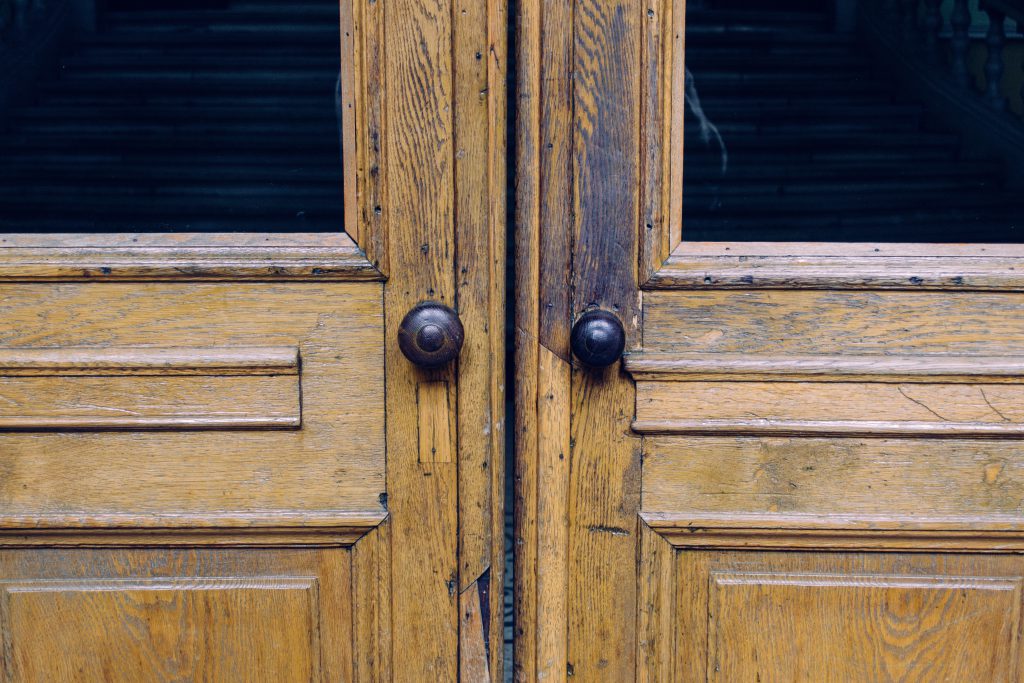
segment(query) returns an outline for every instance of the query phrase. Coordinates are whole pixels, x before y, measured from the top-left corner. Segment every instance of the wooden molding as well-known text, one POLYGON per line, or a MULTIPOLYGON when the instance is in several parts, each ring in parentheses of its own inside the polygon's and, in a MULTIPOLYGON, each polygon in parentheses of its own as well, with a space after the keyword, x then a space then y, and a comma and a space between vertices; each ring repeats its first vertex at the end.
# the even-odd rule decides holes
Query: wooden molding
POLYGON ((383 277, 348 235, 341 233, 296 234, 287 237, 259 234, 182 234, 148 235, 131 234, 91 235, 7 235, 0 239, 0 282, 77 281, 123 281, 268 280, 379 281, 383 277))
POLYGON ((1024 359, 1017 357, 911 356, 860 355, 842 356, 771 356, 724 354, 639 354, 626 359, 626 369, 638 379, 635 431, 647 434, 798 436, 851 436, 1024 438, 1024 417, 1014 408, 1023 398, 1024 359))
POLYGON ((346 547, 352 545, 383 522, 388 514, 378 511, 354 512, 346 511, 307 513, 276 512, 236 514, 122 514, 31 516, 0 515, 0 547, 128 547, 135 546, 168 547, 178 546, 309 547, 346 547))
POLYGON ((946 519, 855 518, 783 515, 730 515, 697 517, 645 512, 640 514, 644 522, 676 548, 730 550, 844 550, 864 552, 962 552, 1015 553, 1024 551, 1024 522, 1019 519, 946 519))
MULTIPOLYGON (((680 243, 666 261, 644 284, 645 289, 889 289, 903 290, 1024 291, 1024 257, 1007 255, 1020 250, 988 244, 991 256, 947 256, 938 244, 932 255, 884 256, 802 255, 789 253, 795 245, 779 243, 757 255, 733 255, 727 252, 717 255, 691 253, 691 243, 680 243)), ((871 245, 844 245, 834 245, 848 248, 851 254, 871 245)))
POLYGON ((662 420, 640 419, 633 422, 634 431, 647 435, 720 435, 753 436, 879 436, 912 438, 925 436, 954 438, 977 437, 1018 439, 1024 437, 1024 424, 1010 424, 971 422, 957 423, 894 421, 841 420, 817 421, 805 420, 739 419, 705 420, 669 419, 662 420))
POLYGON ((861 382, 983 383, 1017 382, 1024 378, 1024 356, 1006 356, 854 355, 801 355, 767 356, 748 354, 698 354, 641 353, 628 355, 624 362, 625 369, 639 381, 768 381, 861 382))
POLYGON ((297 348, 109 348, 0 349, 0 387, 6 400, 0 406, 0 431, 126 430, 299 429, 302 420, 299 373, 299 352, 297 348))
POLYGON ((64 347, 60 348, 22 348, 0 349, 0 376, 123 376, 146 375, 270 376, 299 374, 299 351, 297 347, 165 348, 133 347, 125 348, 64 347))

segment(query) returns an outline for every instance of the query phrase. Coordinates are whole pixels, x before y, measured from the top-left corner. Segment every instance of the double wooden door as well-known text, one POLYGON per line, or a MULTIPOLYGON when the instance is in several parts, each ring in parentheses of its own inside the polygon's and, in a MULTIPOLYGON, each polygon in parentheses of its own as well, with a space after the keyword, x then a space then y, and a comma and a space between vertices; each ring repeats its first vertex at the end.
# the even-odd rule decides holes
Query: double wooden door
POLYGON ((515 502, 515 677, 521 681, 854 681, 1019 680, 1024 564, 1021 379, 1024 375, 1023 252, 1018 247, 683 242, 682 222, 683 1, 522 0, 512 20, 501 1, 343 0, 340 15, 345 231, 334 234, 106 234, 6 235, 0 248, 0 631, 4 677, 12 681, 494 681, 501 680, 506 296, 512 300, 515 502), (506 87, 513 95, 514 278, 505 290, 506 87))

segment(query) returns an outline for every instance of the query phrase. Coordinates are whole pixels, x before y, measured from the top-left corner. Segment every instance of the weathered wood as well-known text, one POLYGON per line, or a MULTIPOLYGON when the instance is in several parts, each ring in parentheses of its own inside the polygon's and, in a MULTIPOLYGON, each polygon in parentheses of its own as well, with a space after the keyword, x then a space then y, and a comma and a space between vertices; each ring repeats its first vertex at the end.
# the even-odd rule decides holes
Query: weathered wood
POLYGON ((933 557, 896 554, 867 555, 818 553, 716 553, 691 551, 677 554, 680 591, 676 605, 684 645, 674 653, 684 680, 788 679, 821 680, 836 676, 843 680, 876 680, 884 678, 913 681, 931 680, 935 676, 1013 680, 1021 656, 1015 625, 1018 613, 1020 560, 1015 557, 980 558, 959 556, 933 557), (772 645, 766 646, 763 638, 770 634, 772 645), (847 618, 834 619, 837 611, 847 618))
POLYGON ((7 235, 0 239, 0 282, 45 281, 236 280, 248 279, 269 280, 362 281, 380 280, 381 276, 350 237, 344 234, 298 234, 286 236, 265 234, 200 234, 177 233, 157 235, 131 234, 95 234, 7 235))
MULTIPOLYGON (((573 26, 574 73, 573 86, 573 315, 595 306, 618 315, 625 328, 628 350, 640 344, 640 298, 638 288, 640 192, 641 188, 641 39, 648 9, 638 0, 616 3, 595 0, 576 3, 573 26)), ((629 430, 634 394, 632 382, 615 366, 602 372, 577 368, 573 371, 568 569, 569 573, 568 633, 569 665, 575 676, 585 680, 627 680, 636 674, 636 545, 638 541, 640 442, 629 430)))
POLYGON ((388 233, 390 279, 385 290, 388 460, 388 503, 391 516, 393 663, 396 680, 457 681, 459 632, 458 591, 458 465, 453 457, 447 462, 420 462, 416 413, 407 409, 416 402, 416 387, 424 380, 444 381, 450 390, 449 405, 457 405, 457 378, 452 367, 430 372, 418 370, 402 356, 396 341, 401 320, 412 307, 425 298, 456 306, 455 239, 455 162, 452 4, 447 0, 402 0, 387 4, 383 69, 387 92, 380 140, 387 161, 382 214, 388 233))
POLYGON ((62 680, 221 679, 327 680, 351 679, 353 651, 373 643, 353 639, 350 553, 343 549, 324 550, 272 549, 90 550, 64 549, 38 552, 8 551, 0 552, 0 591, 4 592, 5 674, 14 680, 62 680))
POLYGON ((570 280, 572 233, 567 224, 573 207, 572 178, 572 2, 532 0, 520 3, 518 20, 516 125, 515 358, 516 527, 515 538, 516 586, 515 677, 517 681, 564 681, 568 674, 567 645, 567 533, 569 449, 568 397, 570 388, 569 333, 572 324, 570 280))
POLYGON ((115 513, 143 518, 166 513, 216 516, 229 511, 295 512, 378 511, 385 483, 384 388, 381 380, 382 348, 381 285, 374 283, 118 283, 31 283, 2 285, 0 295, 7 323, 0 333, 0 346, 15 372, 45 372, 52 376, 9 377, 4 381, 15 404, 4 408, 14 413, 79 419, 79 424, 51 424, 55 428, 79 427, 77 432, 14 432, 1 435, 3 516, 34 518, 33 527, 46 520, 115 513), (301 357, 302 429, 267 431, 184 431, 170 427, 214 425, 221 418, 281 415, 294 429, 298 410, 297 357, 301 357), (158 431, 136 431, 147 418, 155 418, 158 431), (30 393, 39 381, 48 387, 43 394, 30 393), (124 431, 96 431, 114 425, 124 431), (185 417, 186 424, 167 423, 185 417))

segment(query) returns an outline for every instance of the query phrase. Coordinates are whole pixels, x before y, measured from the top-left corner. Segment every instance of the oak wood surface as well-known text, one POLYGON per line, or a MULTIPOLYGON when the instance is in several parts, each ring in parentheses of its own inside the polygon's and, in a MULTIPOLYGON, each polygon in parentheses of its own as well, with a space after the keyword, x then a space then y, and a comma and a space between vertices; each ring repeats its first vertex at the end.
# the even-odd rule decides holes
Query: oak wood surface
POLYGON ((72 432, 66 422, 28 425, 38 431, 0 434, 3 480, 0 544, 10 562, 0 561, 0 581, 51 582, 52 592, 17 588, 19 624, 36 629, 17 655, 28 680, 122 680, 162 677, 180 680, 498 681, 502 669, 504 317, 506 7, 503 1, 344 2, 340 11, 346 235, 73 235, 0 237, 0 305, 9 320, 0 347, 9 353, 0 376, 14 408, 27 406, 42 416, 88 420, 72 432), (408 309, 425 298, 443 301, 458 309, 467 331, 466 347, 456 365, 429 373, 412 368, 398 352, 394 332, 408 309), (47 657, 40 637, 66 608, 90 623, 69 620, 53 634, 68 643, 77 629, 87 631, 64 659, 47 657), (207 577, 185 557, 219 568, 207 577), (231 421, 236 432, 199 430, 231 421), (155 671, 149 658, 167 662, 167 672, 155 671), (418 413, 416 386, 428 388, 418 413))
POLYGON ((985 557, 949 555, 786 553, 677 552, 677 632, 682 636, 675 660, 676 680, 842 680, 846 681, 1017 680, 1020 674, 1020 557, 985 557))
POLYGON ((1021 526, 1019 383, 1024 342, 1021 247, 1012 245, 704 244, 683 242, 681 191, 685 2, 612 2, 522 3, 517 30, 516 216, 517 680, 739 680, 1018 680, 1021 526), (574 319, 590 307, 619 314, 630 339, 624 366, 596 372, 575 365, 564 342, 574 319), (555 460, 568 432, 569 465, 555 460))
POLYGON ((531 0, 520 3, 516 27, 515 170, 515 447, 515 680, 565 681, 568 676, 568 529, 570 449, 569 393, 571 389, 569 335, 573 317, 570 285, 573 237, 568 221, 573 208, 572 108, 573 4, 531 0))
POLYGON ((114 550, 74 550, 4 551, 0 556, 4 602, 3 618, 4 668, 7 679, 22 681, 253 680, 339 680, 352 678, 353 632, 350 553, 346 550, 114 550))

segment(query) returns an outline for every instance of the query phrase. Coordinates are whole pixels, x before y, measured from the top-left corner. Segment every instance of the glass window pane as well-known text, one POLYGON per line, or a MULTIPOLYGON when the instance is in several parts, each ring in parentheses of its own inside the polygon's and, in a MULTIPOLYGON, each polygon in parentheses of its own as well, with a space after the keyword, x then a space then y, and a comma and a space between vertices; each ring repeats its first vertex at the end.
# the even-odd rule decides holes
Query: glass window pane
POLYGON ((60 231, 341 231, 343 207, 340 149, 339 8, 337 0, 114 0, 96 3, 92 0, 0 0, 0 63, 11 67, 0 71, 0 229, 7 232, 60 231))
MULTIPOLYGON (((683 239, 693 241, 974 242, 1019 242, 1024 235, 1024 108, 1020 99, 1024 78, 1024 38, 1016 21, 979 7, 978 0, 775 0, 690 0, 686 12, 686 68, 683 239)), ((1024 2, 999 0, 1018 7, 1024 22, 1024 2)))

